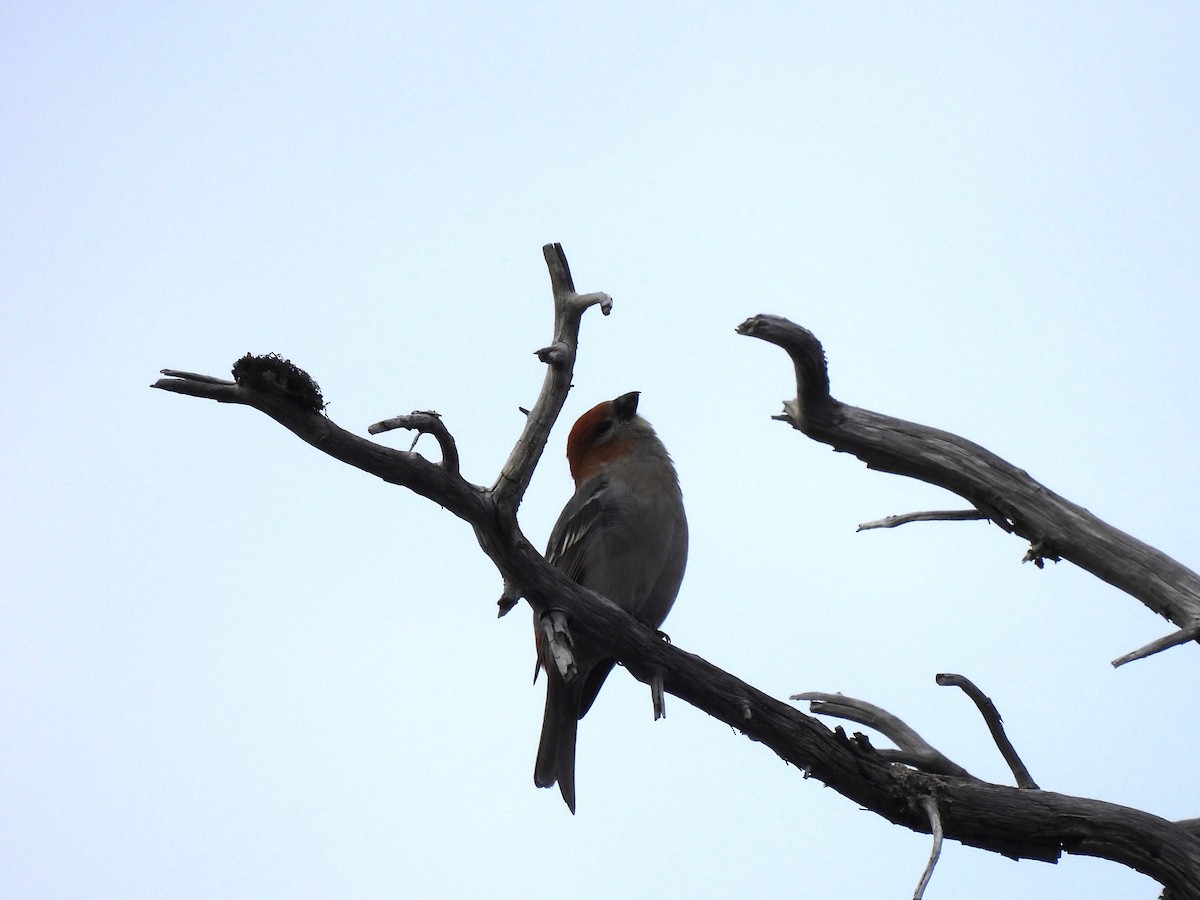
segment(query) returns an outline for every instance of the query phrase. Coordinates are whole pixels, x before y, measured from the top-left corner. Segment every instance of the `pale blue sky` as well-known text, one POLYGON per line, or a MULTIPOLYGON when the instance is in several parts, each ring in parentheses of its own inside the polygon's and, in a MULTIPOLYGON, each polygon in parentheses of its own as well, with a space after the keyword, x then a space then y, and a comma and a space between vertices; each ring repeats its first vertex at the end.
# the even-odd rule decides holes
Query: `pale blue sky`
MULTIPOLYGON (((964 672, 992 696, 1042 787, 1130 804, 1172 818, 1200 815, 1194 645, 1113 672, 1107 661, 1171 629, 1139 604, 1069 566, 1021 566, 1022 543, 982 523, 932 524, 855 535, 856 523, 892 513, 960 504, 938 490, 869 471, 769 419, 793 387, 783 354, 732 332, 750 314, 774 311, 811 328, 825 342, 839 399, 961 433, 1005 456, 1057 491, 1194 567, 1198 560, 1196 348, 1200 343, 1200 7, 1190 3, 212 4, 3 3, 0 16, 0 291, 4 297, 1 491, 8 525, 0 551, 0 892, 13 897, 674 897, 911 896, 929 840, 891 827, 675 699, 655 724, 645 689, 618 671, 580 730, 577 817, 531 779, 541 707, 526 611, 495 621, 500 582, 466 527, 429 503, 331 461, 256 413, 148 390, 163 366, 223 375, 245 351, 285 354, 322 383, 333 419, 351 430, 411 409, 437 408, 458 437, 466 477, 490 485, 543 378, 532 352, 550 338, 550 299, 540 245, 562 240, 580 288, 614 295, 612 317, 589 316, 565 424, 594 403, 632 389, 678 461, 694 537, 689 572, 667 629, 676 642, 779 697, 803 690, 844 691, 892 709, 976 775, 1009 778, 968 700, 932 682, 938 671, 964 672)), ((1057 867, 1008 860, 949 843, 927 898, 1156 898, 1156 885, 1113 864, 1069 857, 1057 867)), ((540 544, 571 489, 558 428, 521 513, 525 531, 540 544)))

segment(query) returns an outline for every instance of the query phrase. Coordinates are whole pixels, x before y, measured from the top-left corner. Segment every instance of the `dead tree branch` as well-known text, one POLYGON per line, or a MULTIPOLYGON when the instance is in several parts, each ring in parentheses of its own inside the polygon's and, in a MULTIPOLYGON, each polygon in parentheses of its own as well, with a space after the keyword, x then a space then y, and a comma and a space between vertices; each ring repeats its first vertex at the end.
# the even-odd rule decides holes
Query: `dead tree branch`
POLYGON ((468 483, 448 466, 428 461, 418 454, 387 448, 349 433, 326 418, 304 389, 292 389, 293 372, 265 366, 267 378, 225 380, 168 370, 155 388, 259 409, 316 448, 338 460, 432 500, 471 524, 481 548, 499 569, 508 600, 522 594, 540 615, 550 608, 562 612, 575 642, 588 644, 620 662, 637 679, 650 685, 661 679, 663 689, 770 748, 784 760, 893 823, 927 834, 934 829, 924 798, 936 797, 944 837, 1012 857, 1056 861, 1064 852, 1110 859, 1150 876, 1183 897, 1200 899, 1200 840, 1183 827, 1144 812, 1101 801, 989 784, 971 778, 929 774, 889 762, 865 741, 850 738, 672 644, 605 599, 585 589, 549 564, 518 528, 515 513, 569 386, 582 310, 592 304, 608 305, 605 295, 575 295, 560 246, 544 247, 554 289, 556 315, 555 342, 538 354, 550 366, 543 389, 497 482, 491 490, 468 483))
POLYGON ((1001 715, 992 700, 983 693, 974 683, 964 676, 950 673, 943 673, 936 676, 936 683, 941 686, 956 686, 962 689, 977 706, 1002 756, 1010 768, 1019 787, 1023 789, 1039 789, 1037 784, 1020 758, 1003 727, 1001 715))
POLYGON ((915 891, 913 900, 923 900, 924 893, 930 881, 940 856, 943 840, 943 832, 939 810, 936 798, 932 796, 928 796, 922 799, 922 804, 930 819, 933 840, 930 858, 915 891))
POLYGON ((442 456, 442 465, 451 475, 459 475, 460 463, 456 443, 438 413, 433 411, 415 411, 410 414, 395 417, 372 424, 368 429, 368 433, 374 435, 397 429, 413 430, 417 432, 409 451, 413 450, 421 434, 432 434, 438 442, 442 456))
POLYGON ((917 521, 946 521, 987 520, 991 518, 988 514, 974 509, 969 510, 942 510, 917 512, 891 515, 881 519, 862 523, 857 526, 856 531, 891 528, 917 521))
POLYGON ((871 703, 844 695, 819 692, 806 692, 792 695, 790 699, 810 702, 810 712, 858 722, 878 731, 896 744, 897 750, 881 749, 877 751, 883 758, 908 765, 927 773, 949 775, 966 778, 975 778, 968 771, 944 755, 899 717, 871 703))
POLYGON ((1200 636, 1200 576, 1162 552, 1103 522, 1087 510, 1050 491, 1023 471, 982 447, 953 434, 842 403, 832 397, 823 347, 811 332, 781 317, 759 314, 737 327, 739 334, 755 337, 784 349, 794 364, 798 396, 784 403, 784 413, 779 418, 811 438, 858 457, 871 468, 910 477, 951 490, 988 515, 996 525, 1031 542, 1026 558, 1041 566, 1044 560, 1066 559, 1125 592, 1179 627, 1176 633, 1114 661, 1115 666, 1200 636))
POLYGON ((567 260, 560 243, 544 245, 543 252, 551 280, 555 314, 554 338, 550 345, 535 352, 538 358, 547 365, 547 371, 538 400, 526 416, 524 429, 501 471, 492 491, 499 513, 513 520, 543 451, 551 429, 561 411, 569 391, 578 347, 579 329, 582 315, 590 306, 599 305, 605 317, 611 313, 612 299, 606 294, 597 292, 581 295, 576 293, 567 260))

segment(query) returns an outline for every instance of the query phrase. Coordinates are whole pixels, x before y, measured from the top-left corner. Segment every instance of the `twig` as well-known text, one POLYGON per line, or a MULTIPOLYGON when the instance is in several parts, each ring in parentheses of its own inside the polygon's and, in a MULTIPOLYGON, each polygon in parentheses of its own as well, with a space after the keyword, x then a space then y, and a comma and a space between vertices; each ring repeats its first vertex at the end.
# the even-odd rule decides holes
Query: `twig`
POLYGON ((395 417, 369 425, 368 433, 374 435, 397 429, 415 430, 418 434, 414 438, 413 447, 421 434, 432 434, 438 442, 442 456, 442 465, 450 475, 458 475, 460 470, 459 457, 455 441, 438 413, 433 411, 415 411, 410 414, 395 417))
POLYGON ((898 747, 899 751, 879 750, 880 754, 891 761, 904 763, 925 772, 969 778, 974 778, 967 770, 955 763, 930 744, 918 733, 897 716, 869 702, 834 693, 807 692, 792 695, 791 700, 810 701, 810 712, 858 722, 882 733, 898 747))
POLYGON ((989 515, 976 509, 969 510, 953 510, 920 512, 892 515, 878 520, 862 523, 857 526, 856 532, 874 529, 891 528, 912 522, 921 521, 950 521, 990 519, 989 515))
POLYGON ((925 869, 914 895, 913 900, 922 900, 924 892, 930 881, 935 867, 939 859, 943 840, 943 828, 937 802, 933 795, 926 795, 921 802, 929 818, 933 842, 930 858, 925 869))
MULTIPOLYGON (((179 370, 169 369, 161 369, 160 374, 173 378, 208 384, 230 386, 235 385, 234 381, 196 373, 192 373, 179 370)), ((156 383, 151 387, 159 387, 160 385, 156 383)))
POLYGON ((1142 659, 1183 643, 1200 638, 1200 624, 1195 624, 1172 633, 1112 661, 1112 667, 1118 667, 1132 661, 1142 659))
POLYGON ((1002 718, 995 705, 983 692, 966 677, 958 674, 943 673, 936 676, 936 684, 943 686, 956 686, 962 689, 974 702, 982 715, 997 746, 1016 779, 1018 787, 1024 789, 1039 790, 1038 786, 1017 754, 1002 725, 1002 718))

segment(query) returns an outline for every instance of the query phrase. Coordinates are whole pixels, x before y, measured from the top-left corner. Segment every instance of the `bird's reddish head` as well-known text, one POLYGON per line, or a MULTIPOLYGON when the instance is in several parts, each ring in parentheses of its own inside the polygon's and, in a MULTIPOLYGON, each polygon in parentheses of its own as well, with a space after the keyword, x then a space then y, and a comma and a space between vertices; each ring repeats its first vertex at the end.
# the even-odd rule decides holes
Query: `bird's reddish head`
POLYGON ((597 405, 580 417, 573 426, 567 440, 567 455, 571 473, 577 486, 601 470, 607 463, 628 453, 635 440, 635 435, 627 426, 637 418, 637 408, 639 392, 634 391, 597 405))

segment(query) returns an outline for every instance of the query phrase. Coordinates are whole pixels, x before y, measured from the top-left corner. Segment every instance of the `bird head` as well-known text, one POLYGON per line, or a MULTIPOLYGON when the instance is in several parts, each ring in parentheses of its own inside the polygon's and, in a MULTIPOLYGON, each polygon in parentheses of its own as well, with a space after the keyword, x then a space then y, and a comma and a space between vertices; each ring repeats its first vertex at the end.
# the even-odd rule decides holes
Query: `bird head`
POLYGON ((581 416, 573 426, 567 440, 567 455, 572 476, 577 486, 596 474, 610 463, 626 456, 647 439, 658 445, 658 439, 648 422, 637 414, 639 392, 633 391, 597 405, 581 416))

